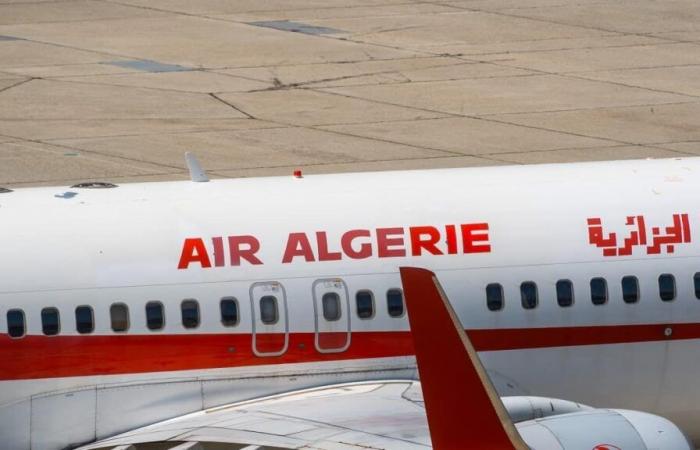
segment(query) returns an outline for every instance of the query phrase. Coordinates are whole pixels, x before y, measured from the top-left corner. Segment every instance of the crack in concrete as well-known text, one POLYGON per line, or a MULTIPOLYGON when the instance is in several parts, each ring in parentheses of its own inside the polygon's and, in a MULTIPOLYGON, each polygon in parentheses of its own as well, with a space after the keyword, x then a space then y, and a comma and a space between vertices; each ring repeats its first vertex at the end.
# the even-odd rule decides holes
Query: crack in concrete
POLYGON ((20 81, 16 83, 6 87, 0 89, 0 94, 16 87, 23 85, 32 81, 37 78, 35 78, 31 77, 20 81))
MULTIPOLYGON (((257 119, 256 117, 240 108, 236 106, 230 102, 225 100, 220 97, 215 93, 209 93, 208 95, 219 102, 220 102, 226 105, 251 119, 257 119)), ((269 121, 268 122, 276 123, 277 122, 267 120, 269 121)))

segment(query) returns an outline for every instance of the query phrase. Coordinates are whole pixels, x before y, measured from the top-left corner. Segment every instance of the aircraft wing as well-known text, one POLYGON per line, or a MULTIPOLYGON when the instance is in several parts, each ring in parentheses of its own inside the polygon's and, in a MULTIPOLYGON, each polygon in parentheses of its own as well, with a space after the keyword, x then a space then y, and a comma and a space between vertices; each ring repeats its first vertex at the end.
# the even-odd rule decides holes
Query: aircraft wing
POLYGON ((430 437, 419 383, 410 381, 385 381, 340 385, 301 391, 209 409, 135 430, 82 447, 79 450, 113 449, 126 450, 166 449, 191 450, 255 448, 276 449, 400 449, 413 450, 430 448, 430 437))

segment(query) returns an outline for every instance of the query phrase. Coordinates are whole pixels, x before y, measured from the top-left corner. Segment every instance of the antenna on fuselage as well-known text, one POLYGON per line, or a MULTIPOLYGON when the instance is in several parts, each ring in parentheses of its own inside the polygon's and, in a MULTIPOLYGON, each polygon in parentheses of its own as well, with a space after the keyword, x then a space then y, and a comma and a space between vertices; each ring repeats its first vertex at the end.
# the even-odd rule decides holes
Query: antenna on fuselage
POLYGON ((194 154, 190 152, 186 152, 185 155, 186 163, 189 170, 191 181, 196 182, 206 182, 210 181, 207 175, 201 166, 198 160, 194 154))

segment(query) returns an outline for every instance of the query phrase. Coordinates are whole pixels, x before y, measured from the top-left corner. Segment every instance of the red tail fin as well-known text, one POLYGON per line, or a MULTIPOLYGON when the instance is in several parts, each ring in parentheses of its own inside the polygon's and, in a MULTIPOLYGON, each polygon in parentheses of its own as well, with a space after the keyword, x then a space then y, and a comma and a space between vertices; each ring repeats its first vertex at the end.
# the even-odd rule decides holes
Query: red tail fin
POLYGON ((401 268, 400 270, 419 371, 433 447, 437 450, 461 450, 468 449, 491 450, 511 449, 522 450, 528 449, 516 430, 477 356, 473 347, 434 274, 427 270, 415 268, 401 268))

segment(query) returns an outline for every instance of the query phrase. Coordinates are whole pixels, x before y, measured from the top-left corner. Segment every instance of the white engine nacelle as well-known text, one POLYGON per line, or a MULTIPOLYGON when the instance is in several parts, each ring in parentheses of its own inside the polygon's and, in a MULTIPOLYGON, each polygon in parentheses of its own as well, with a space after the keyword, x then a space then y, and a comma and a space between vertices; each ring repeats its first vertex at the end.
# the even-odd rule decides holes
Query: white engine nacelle
POLYGON ((588 409, 583 411, 557 415, 516 423, 515 426, 525 442, 533 449, 538 450, 690 450, 694 448, 680 429, 667 419, 647 413, 627 410, 588 409))
POLYGON ((531 396, 509 396, 500 398, 513 423, 517 423, 525 421, 538 419, 551 416, 577 412, 594 410, 595 408, 582 404, 560 399, 531 396))

